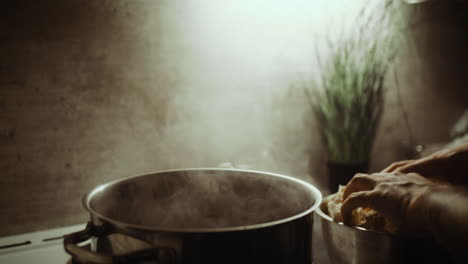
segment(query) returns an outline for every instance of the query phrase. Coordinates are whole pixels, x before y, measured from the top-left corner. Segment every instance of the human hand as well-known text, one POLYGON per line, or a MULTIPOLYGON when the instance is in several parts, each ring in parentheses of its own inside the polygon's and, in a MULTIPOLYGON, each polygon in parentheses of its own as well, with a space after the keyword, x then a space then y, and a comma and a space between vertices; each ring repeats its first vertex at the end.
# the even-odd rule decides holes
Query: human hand
POLYGON ((386 173, 394 173, 398 172, 403 173, 417 173, 434 181, 445 182, 451 183, 457 185, 468 185, 468 177, 467 173, 468 169, 468 142, 454 148, 441 150, 436 152, 431 155, 415 160, 408 160, 396 162, 392 164, 381 172, 386 173))
POLYGON ((348 184, 343 195, 343 203, 341 209, 342 216, 345 224, 350 224, 352 219, 352 211, 358 207, 372 208, 381 214, 397 228, 396 232, 405 234, 418 235, 424 235, 429 233, 426 226, 421 222, 421 215, 424 210, 424 205, 423 198, 431 189, 435 184, 430 180, 415 173, 403 174, 375 173, 377 174, 356 174, 348 184))

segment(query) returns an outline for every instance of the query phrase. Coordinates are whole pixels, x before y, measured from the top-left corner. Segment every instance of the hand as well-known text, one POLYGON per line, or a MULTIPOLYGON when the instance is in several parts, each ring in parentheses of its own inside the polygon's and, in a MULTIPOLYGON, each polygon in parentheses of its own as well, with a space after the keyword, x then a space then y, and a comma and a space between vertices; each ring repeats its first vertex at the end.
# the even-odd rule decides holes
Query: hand
POLYGON ((429 233, 426 226, 421 223, 421 213, 424 207, 421 203, 422 199, 431 189, 435 184, 426 178, 414 173, 404 174, 377 173, 372 175, 364 174, 356 174, 348 184, 344 192, 341 211, 345 225, 351 223, 352 212, 355 208, 360 207, 372 208, 386 217, 388 221, 395 225, 398 233, 417 235, 423 235, 429 233))
POLYGON ((447 249, 456 263, 468 263, 468 252, 466 248, 468 241, 468 227, 465 222, 468 217, 468 188, 464 187, 435 183, 426 178, 414 173, 405 174, 399 173, 378 173, 373 175, 363 174, 357 174, 348 184, 343 195, 344 200, 341 211, 345 224, 350 224, 352 211, 358 207, 364 207, 371 208, 385 216, 387 220, 397 227, 396 233, 407 235, 431 237, 447 249))
POLYGON ((434 181, 445 182, 451 183, 457 185, 468 185, 468 177, 467 173, 468 169, 468 142, 454 148, 441 150, 421 159, 400 161, 392 164, 381 172, 387 173, 393 173, 397 172, 406 173, 417 173, 434 181))

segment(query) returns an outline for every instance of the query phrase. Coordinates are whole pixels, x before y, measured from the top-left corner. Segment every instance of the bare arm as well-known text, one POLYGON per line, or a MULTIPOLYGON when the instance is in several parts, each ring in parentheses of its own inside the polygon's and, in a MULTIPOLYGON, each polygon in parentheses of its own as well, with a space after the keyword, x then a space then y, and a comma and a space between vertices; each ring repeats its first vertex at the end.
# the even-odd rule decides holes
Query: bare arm
POLYGON ((431 234, 438 242, 446 247, 454 258, 460 263, 467 263, 468 259, 468 190, 465 188, 458 188, 454 187, 444 188, 440 188, 435 190, 423 197, 419 203, 420 210, 425 217, 426 221, 425 225, 429 228, 431 234))

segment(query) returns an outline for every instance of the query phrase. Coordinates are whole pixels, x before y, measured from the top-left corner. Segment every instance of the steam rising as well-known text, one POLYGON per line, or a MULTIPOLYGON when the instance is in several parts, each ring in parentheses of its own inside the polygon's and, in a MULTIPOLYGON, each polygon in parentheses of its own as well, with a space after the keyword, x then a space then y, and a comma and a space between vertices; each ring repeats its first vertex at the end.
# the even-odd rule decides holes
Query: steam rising
POLYGON ((308 173, 309 152, 312 145, 317 145, 317 136, 312 127, 310 109, 302 91, 290 89, 291 83, 300 79, 307 79, 316 72, 315 45, 317 39, 329 33, 331 21, 337 18, 342 19, 359 8, 355 1, 308 1, 304 0, 282 1, 250 0, 232 1, 169 1, 162 7, 160 1, 155 2, 154 10, 145 5, 146 11, 141 20, 144 37, 152 36, 153 41, 141 50, 140 59, 145 62, 146 70, 158 72, 158 78, 165 81, 148 83, 149 88, 144 97, 163 97, 167 99, 159 105, 166 114, 155 123, 157 131, 147 144, 157 144, 160 155, 154 158, 161 162, 159 168, 202 167, 212 167, 227 161, 237 164, 245 164, 256 169, 275 171, 302 177, 308 173), (154 53, 159 55, 155 57, 147 50, 157 43, 154 53), (156 27, 161 29, 152 35, 147 29, 156 27))
POLYGON ((315 198, 310 190, 300 184, 281 178, 266 175, 232 171, 214 171, 176 172, 142 176, 114 184, 92 198, 90 207, 98 213, 115 220, 126 223, 146 226, 152 228, 210 228, 239 227, 270 222, 287 218, 304 212, 314 204, 315 198))

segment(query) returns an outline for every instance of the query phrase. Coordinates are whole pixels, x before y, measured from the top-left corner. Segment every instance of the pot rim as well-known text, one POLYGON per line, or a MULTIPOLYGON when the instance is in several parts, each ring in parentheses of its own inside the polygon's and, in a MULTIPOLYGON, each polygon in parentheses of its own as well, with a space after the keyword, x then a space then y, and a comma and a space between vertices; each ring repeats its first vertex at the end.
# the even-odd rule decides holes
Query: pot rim
POLYGON ((319 209, 322 202, 322 194, 316 187, 302 180, 293 177, 280 174, 256 170, 251 170, 231 168, 186 168, 182 169, 159 170, 121 178, 97 186, 83 196, 82 203, 84 207, 92 216, 96 216, 101 220, 113 225, 119 229, 157 232, 176 233, 210 233, 227 232, 251 230, 269 227, 289 222, 298 219, 319 209), (105 216, 97 212, 91 208, 90 203, 93 197, 97 194, 104 191, 112 185, 134 178, 155 174, 177 172, 189 172, 191 171, 218 171, 227 172, 231 171, 236 172, 258 174, 282 178, 300 184, 311 192, 315 200, 312 206, 298 214, 278 220, 264 223, 249 225, 232 227, 214 228, 170 228, 154 227, 143 225, 132 224, 119 221, 105 216))

